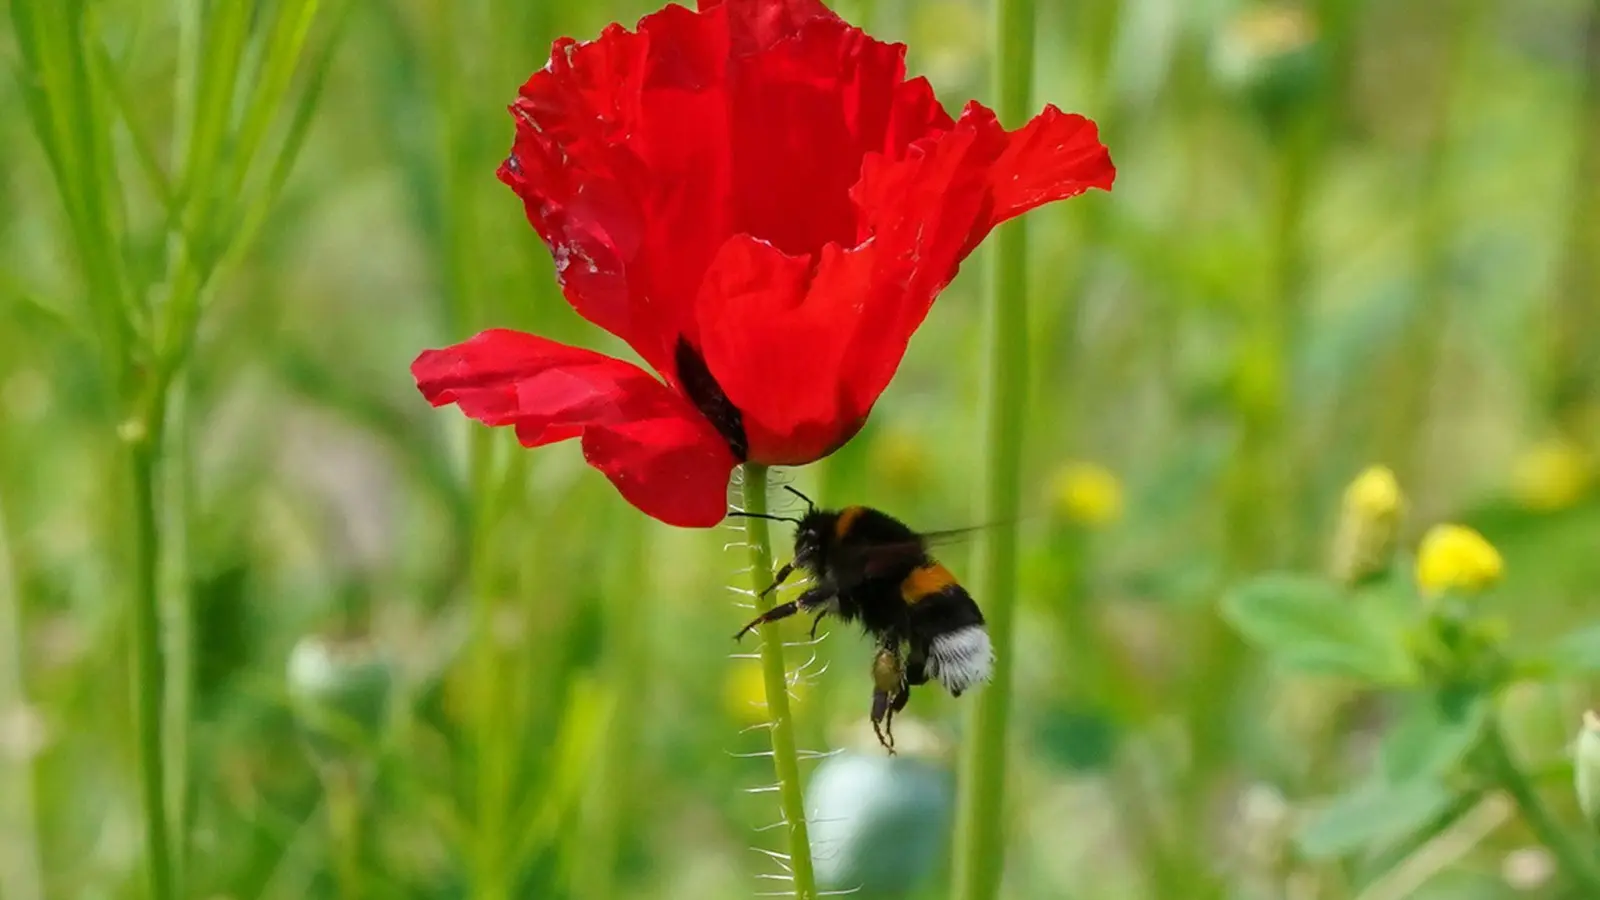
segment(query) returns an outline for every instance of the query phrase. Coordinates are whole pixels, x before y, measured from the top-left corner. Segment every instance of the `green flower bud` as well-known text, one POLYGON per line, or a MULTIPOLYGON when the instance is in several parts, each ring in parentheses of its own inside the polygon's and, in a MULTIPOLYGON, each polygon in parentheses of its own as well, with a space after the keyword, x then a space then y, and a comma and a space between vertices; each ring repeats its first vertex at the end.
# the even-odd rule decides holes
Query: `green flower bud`
POLYGON ((388 720, 393 678, 391 664, 372 643, 364 639, 312 635, 301 639, 289 653, 287 677, 291 708, 313 755, 323 762, 350 761, 368 756, 382 735, 388 720))
POLYGON ((1349 484, 1343 495, 1340 516, 1333 543, 1331 569, 1333 577, 1346 584, 1358 584, 1381 573, 1388 568, 1392 559, 1404 507, 1404 498, 1394 473, 1386 467, 1375 465, 1366 469, 1349 484))
POLYGON ((1600 831, 1600 715, 1590 711, 1584 713, 1582 725, 1574 750, 1574 765, 1575 787, 1580 808, 1592 827, 1600 831))

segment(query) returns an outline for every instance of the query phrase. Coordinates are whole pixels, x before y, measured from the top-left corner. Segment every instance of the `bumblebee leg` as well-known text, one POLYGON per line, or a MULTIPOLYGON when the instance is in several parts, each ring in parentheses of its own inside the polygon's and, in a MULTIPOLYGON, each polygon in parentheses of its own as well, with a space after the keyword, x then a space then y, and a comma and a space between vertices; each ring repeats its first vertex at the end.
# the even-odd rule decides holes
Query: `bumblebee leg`
MULTIPOLYGON (((918 685, 926 683, 928 679, 925 666, 927 657, 924 647, 913 640, 905 668, 905 680, 907 685, 918 685)), ((904 704, 902 700, 902 708, 904 704)))
POLYGON ((791 562, 782 566, 777 573, 775 582, 760 593, 759 597, 764 597, 782 585, 793 572, 795 568, 791 562))
POLYGON ((780 620, 796 613, 800 608, 799 601, 792 601, 773 608, 753 619, 734 635, 734 639, 739 640, 748 632, 759 625, 768 622, 780 620))
POLYGON ((811 640, 816 640, 816 633, 821 621, 828 614, 829 610, 825 607, 816 614, 809 632, 811 640))
POLYGON ((800 611, 822 606, 823 615, 828 611, 826 605, 832 596, 831 592, 822 588, 814 587, 807 590, 798 599, 777 606, 752 620, 734 636, 736 640, 742 638, 744 634, 761 624, 786 618, 800 611))
POLYGON ((887 740, 881 725, 888 713, 890 703, 888 693, 880 690, 874 692, 872 701, 871 714, 871 721, 875 734, 881 745, 885 747, 892 756, 893 752, 892 734, 887 740))

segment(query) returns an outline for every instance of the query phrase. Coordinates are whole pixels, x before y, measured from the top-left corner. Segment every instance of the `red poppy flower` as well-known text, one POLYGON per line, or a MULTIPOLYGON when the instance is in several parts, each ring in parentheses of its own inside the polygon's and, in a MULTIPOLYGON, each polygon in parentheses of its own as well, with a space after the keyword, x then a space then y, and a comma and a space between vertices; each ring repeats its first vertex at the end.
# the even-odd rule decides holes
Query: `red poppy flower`
POLYGON ((628 362, 519 332, 491 329, 453 347, 423 352, 411 369, 424 396, 436 406, 452 403, 486 425, 511 425, 526 447, 581 436, 586 460, 609 477, 628 501, 661 521, 684 526, 712 526, 725 516, 728 475, 739 462, 797 465, 821 459, 855 434, 896 371, 912 334, 962 261, 995 225, 1042 204, 1113 185, 1114 167, 1092 121, 1049 107, 1019 130, 1006 132, 987 108, 973 102, 953 121, 923 78, 906 79, 903 45, 878 42, 813 0, 700 0, 698 12, 672 5, 643 19, 633 33, 612 24, 593 42, 556 41, 548 65, 528 79, 513 106, 516 142, 497 175, 523 198, 529 220, 551 249, 566 298, 581 315, 627 342, 660 378, 628 362))

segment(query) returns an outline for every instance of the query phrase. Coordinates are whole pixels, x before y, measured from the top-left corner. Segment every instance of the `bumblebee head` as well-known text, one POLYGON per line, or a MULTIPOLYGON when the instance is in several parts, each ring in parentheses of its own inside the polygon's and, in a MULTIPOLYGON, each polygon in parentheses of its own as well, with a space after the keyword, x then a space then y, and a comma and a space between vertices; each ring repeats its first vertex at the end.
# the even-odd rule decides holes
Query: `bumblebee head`
POLYGON ((794 537, 794 565, 799 568, 814 572, 820 569, 826 556, 826 550, 835 533, 835 524, 838 518, 838 513, 814 509, 798 521, 794 537))
POLYGON ((818 508, 811 499, 793 487, 786 485, 784 489, 805 501, 808 510, 799 517, 737 511, 729 512, 734 516, 765 519, 793 523, 796 527, 794 538, 794 567, 816 572, 825 557, 827 544, 834 536, 838 513, 818 508))

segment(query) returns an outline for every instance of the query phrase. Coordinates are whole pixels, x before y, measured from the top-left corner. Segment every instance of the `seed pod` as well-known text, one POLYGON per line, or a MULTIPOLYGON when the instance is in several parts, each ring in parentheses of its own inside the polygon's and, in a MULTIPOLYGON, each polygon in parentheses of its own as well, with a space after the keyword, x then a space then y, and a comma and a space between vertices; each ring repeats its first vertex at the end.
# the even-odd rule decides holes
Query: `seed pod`
POLYGON ((953 805, 954 783, 950 772, 939 762, 905 753, 893 757, 849 751, 822 762, 808 786, 806 807, 813 812, 810 835, 818 885, 825 890, 859 890, 863 896, 895 896, 912 891, 934 873, 947 842, 953 805))

